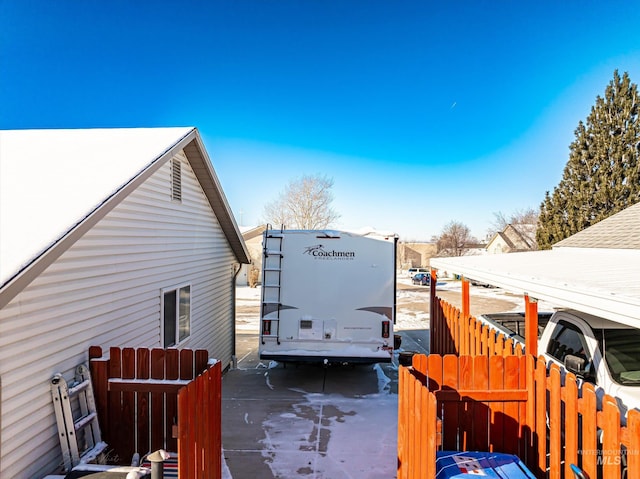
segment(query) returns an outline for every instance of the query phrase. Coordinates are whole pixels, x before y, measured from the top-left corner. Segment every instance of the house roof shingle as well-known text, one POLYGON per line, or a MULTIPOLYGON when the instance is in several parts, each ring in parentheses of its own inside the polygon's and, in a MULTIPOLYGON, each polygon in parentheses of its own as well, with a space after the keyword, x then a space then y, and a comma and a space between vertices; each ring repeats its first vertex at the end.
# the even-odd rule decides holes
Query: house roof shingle
POLYGON ((554 247, 604 248, 635 249, 640 249, 640 203, 637 203, 569 237, 555 244, 554 247))

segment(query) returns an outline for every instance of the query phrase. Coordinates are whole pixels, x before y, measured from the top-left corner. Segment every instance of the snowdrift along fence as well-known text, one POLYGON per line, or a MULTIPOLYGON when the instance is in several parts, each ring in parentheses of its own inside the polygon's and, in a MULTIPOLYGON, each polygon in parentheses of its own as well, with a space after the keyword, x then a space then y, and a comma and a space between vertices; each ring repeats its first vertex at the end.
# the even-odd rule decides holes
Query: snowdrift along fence
POLYGON ((162 448, 168 451, 178 452, 178 466, 181 479, 217 479, 221 477, 221 367, 219 362, 209 363, 208 352, 204 350, 147 348, 110 348, 108 358, 102 356, 102 348, 94 346, 89 349, 90 366, 99 420, 103 438, 111 450, 110 461, 126 463, 136 451, 142 455, 162 448))
MULTIPOLYGON (((528 467, 540 478, 573 479, 570 464, 580 465, 590 478, 619 479, 623 470, 627 471, 627 479, 640 479, 640 412, 635 410, 629 412, 623 421, 615 398, 604 394, 599 402, 594 385, 585 382, 579 389, 577 377, 570 373, 562 373, 557 365, 547 366, 544 357, 523 356, 521 350, 511 354, 489 344, 475 349, 476 355, 414 355, 412 367, 399 369, 399 430, 398 434, 399 478, 420 477, 412 475, 426 467, 407 451, 408 444, 415 440, 415 435, 408 435, 406 431, 421 431, 435 420, 442 421, 442 449, 479 450, 514 453, 520 456, 528 467), (437 401, 435 409, 419 407, 416 398, 432 393, 437 401), (433 409, 440 417, 431 418, 433 409)), ((463 334, 449 333, 445 336, 440 329, 440 345, 458 350, 466 347, 461 346, 465 328, 460 326, 460 311, 441 300, 441 327, 451 324, 463 334)), ((470 333, 468 345, 479 344, 470 333)))

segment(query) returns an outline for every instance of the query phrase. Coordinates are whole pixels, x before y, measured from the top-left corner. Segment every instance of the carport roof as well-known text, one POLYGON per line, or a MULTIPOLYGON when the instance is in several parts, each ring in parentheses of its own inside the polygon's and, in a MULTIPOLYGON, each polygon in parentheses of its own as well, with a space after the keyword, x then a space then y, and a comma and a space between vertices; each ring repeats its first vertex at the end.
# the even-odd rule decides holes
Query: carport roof
POLYGON ((640 326, 640 204, 639 203, 557 244, 553 250, 531 252, 440 258, 431 258, 431 267, 497 286, 512 292, 551 302, 557 306, 570 308, 636 327, 640 326))
POLYGON ((431 266, 439 270, 458 274, 514 292, 550 302, 556 305, 575 309, 633 326, 640 326, 640 281, 638 281, 640 265, 640 250, 631 250, 576 248, 561 248, 545 251, 448 258, 431 258, 431 266))

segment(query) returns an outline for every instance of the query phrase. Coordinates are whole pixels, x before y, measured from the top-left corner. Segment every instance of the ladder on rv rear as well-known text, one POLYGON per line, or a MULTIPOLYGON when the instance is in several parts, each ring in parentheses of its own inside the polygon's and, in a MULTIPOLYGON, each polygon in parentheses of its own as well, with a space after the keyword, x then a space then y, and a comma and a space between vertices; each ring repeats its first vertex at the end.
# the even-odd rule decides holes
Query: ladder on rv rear
POLYGON ((69 385, 61 374, 56 374, 51 381, 51 390, 65 470, 69 471, 79 463, 91 462, 107 447, 106 443, 102 442, 90 373, 88 368, 84 365, 80 365, 76 368, 74 381, 69 385))
POLYGON ((279 333, 280 329, 281 296, 282 266, 283 258, 282 245, 284 237, 282 229, 278 232, 267 227, 263 241, 263 264, 261 310, 261 325, 260 334, 262 345, 268 340, 274 340, 280 345, 279 333))

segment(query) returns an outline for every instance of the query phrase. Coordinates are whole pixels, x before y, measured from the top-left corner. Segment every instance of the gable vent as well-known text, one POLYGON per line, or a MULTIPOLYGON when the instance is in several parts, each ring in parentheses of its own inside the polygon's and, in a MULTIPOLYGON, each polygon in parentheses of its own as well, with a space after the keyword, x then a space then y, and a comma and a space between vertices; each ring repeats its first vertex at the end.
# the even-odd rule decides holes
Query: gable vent
POLYGON ((178 159, 172 159, 171 166, 171 196, 173 200, 181 201, 182 197, 181 171, 181 161, 178 159))

